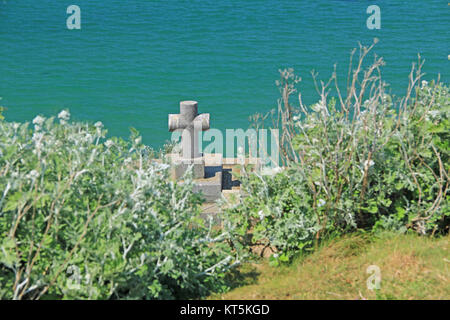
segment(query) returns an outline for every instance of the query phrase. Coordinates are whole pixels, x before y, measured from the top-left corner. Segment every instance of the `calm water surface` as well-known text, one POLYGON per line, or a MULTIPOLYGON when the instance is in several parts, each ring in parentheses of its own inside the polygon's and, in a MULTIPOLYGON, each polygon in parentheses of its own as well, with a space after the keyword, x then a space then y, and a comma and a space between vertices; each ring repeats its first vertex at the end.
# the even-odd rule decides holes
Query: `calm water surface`
POLYGON ((374 37, 381 39, 375 51, 385 58, 387 64, 384 70, 385 80, 390 83, 393 93, 401 94, 406 87, 408 70, 419 52, 426 60, 425 69, 427 80, 440 76, 447 83, 450 75, 449 46, 450 7, 447 1, 345 1, 341 0, 289 1, 169 0, 165 1, 123 0, 94 1, 80 0, 62 1, 0 0, 0 94, 7 119, 17 121, 31 121, 36 114, 54 115, 63 108, 69 108, 74 119, 90 121, 103 120, 111 135, 129 136, 129 127, 135 127, 142 133, 144 142, 158 148, 170 137, 167 127, 167 114, 178 112, 179 100, 198 100, 200 112, 211 112, 211 127, 221 128, 248 128, 248 117, 255 112, 266 112, 275 107, 278 93, 275 83, 280 68, 293 67, 302 78, 301 88, 306 102, 313 103, 317 99, 309 72, 314 68, 324 80, 331 74, 334 63, 338 63, 341 79, 345 77, 349 52, 359 41, 369 45, 374 37), (81 7, 82 30, 67 30, 66 25, 66 9, 71 3, 81 7), (381 30, 368 30, 366 26, 366 8, 371 4, 380 5, 382 20, 381 30))

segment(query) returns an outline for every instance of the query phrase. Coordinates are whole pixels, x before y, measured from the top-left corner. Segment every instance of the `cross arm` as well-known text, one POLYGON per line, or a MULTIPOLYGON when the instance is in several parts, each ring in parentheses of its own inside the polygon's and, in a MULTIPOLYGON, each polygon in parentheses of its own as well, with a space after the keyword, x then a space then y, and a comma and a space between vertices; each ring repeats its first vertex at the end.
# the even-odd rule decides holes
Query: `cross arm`
POLYGON ((182 119, 181 115, 177 114, 169 114, 168 123, 169 131, 172 132, 179 129, 183 129, 187 126, 182 119))
POLYGON ((181 114, 169 114, 168 123, 169 131, 172 132, 176 130, 189 128, 187 127, 191 126, 193 126, 204 131, 209 130, 210 126, 210 114, 208 113, 204 113, 206 114, 201 114, 195 117, 193 121, 194 122, 188 123, 186 121, 181 114))
POLYGON ((196 127, 197 125, 199 126, 198 129, 200 129, 203 131, 209 130, 210 128, 210 114, 208 113, 204 113, 199 115, 194 119, 194 120, 196 127))

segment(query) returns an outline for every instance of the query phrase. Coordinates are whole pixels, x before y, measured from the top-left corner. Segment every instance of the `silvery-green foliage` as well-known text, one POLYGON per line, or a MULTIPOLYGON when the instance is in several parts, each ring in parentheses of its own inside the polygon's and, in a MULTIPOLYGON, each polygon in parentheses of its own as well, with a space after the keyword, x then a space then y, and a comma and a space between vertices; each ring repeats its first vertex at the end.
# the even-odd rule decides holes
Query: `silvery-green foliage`
POLYGON ((170 180, 169 165, 152 159, 153 152, 143 144, 137 132, 133 129, 129 142, 116 138, 105 138, 106 131, 100 121, 93 125, 70 121, 69 111, 62 111, 57 119, 37 116, 31 124, 0 121, 0 299, 66 298, 89 299, 130 299, 189 298, 204 295, 211 289, 222 290, 224 270, 238 263, 239 258, 226 242, 230 235, 199 218, 200 197, 192 192, 192 183, 188 176, 182 185, 170 180))
POLYGON ((296 75, 288 75, 292 70, 283 71, 280 91, 283 96, 279 105, 278 121, 281 133, 280 154, 286 162, 286 169, 274 176, 260 176, 256 173, 242 175, 243 190, 248 197, 240 200, 238 204, 226 210, 226 214, 235 219, 243 244, 274 246, 278 250, 277 257, 286 257, 309 246, 323 235, 340 233, 359 229, 392 229, 403 232, 409 229, 422 234, 448 233, 450 221, 449 188, 450 156, 450 95, 448 87, 442 84, 424 82, 420 84, 420 63, 416 73, 411 72, 410 83, 406 96, 398 100, 386 93, 386 85, 375 72, 383 65, 382 58, 377 58, 374 64, 364 69, 364 77, 360 78, 354 70, 354 83, 347 89, 348 97, 341 97, 339 91, 330 97, 331 90, 326 86, 336 79, 335 73, 327 85, 322 82, 321 99, 315 104, 306 108, 301 101, 298 108, 292 107, 288 94, 295 92, 296 75), (371 91, 364 93, 358 83, 362 84, 371 91))
POLYGON ((242 183, 241 187, 243 192, 246 196, 241 199, 239 203, 224 210, 223 215, 235 223, 233 229, 244 246, 270 247, 276 251, 276 258, 288 258, 292 253, 309 247, 313 242, 315 236, 321 227, 315 212, 311 207, 312 199, 305 188, 306 185, 296 170, 288 169, 273 175, 261 175, 257 172, 248 174, 244 171, 240 178, 242 183))

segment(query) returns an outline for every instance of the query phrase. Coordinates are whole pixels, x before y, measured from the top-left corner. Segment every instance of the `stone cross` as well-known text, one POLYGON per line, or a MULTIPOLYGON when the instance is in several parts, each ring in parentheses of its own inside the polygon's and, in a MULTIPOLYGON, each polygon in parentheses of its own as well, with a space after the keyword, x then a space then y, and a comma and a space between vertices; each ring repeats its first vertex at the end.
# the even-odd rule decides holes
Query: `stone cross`
POLYGON ((182 135, 181 139, 182 149, 182 158, 185 160, 193 160, 201 157, 198 146, 198 135, 199 131, 207 131, 210 127, 210 113, 198 114, 198 103, 195 101, 182 101, 180 104, 180 114, 169 114, 169 119, 168 124, 170 133, 171 132, 182 129, 182 135))

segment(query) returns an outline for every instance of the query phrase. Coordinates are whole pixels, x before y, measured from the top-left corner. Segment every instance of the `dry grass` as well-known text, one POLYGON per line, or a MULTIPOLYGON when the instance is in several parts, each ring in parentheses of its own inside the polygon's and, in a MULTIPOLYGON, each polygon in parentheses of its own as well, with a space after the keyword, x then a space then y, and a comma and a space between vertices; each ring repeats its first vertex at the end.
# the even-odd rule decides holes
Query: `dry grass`
POLYGON ((266 259, 257 264, 251 264, 241 267, 242 277, 240 281, 246 285, 236 288, 225 294, 211 296, 210 299, 351 299, 450 299, 450 267, 449 236, 438 239, 425 238, 414 235, 399 235, 386 234, 372 239, 366 236, 348 236, 334 241, 323 247, 311 255, 304 258, 300 258, 290 266, 270 267, 266 259), (365 272, 369 265, 377 265, 381 271, 381 289, 373 291, 367 289, 366 281, 370 275, 365 272))

